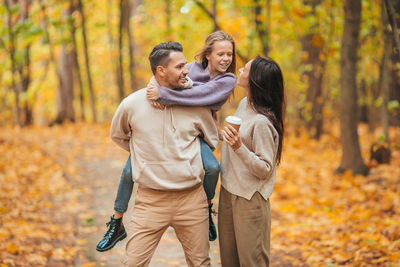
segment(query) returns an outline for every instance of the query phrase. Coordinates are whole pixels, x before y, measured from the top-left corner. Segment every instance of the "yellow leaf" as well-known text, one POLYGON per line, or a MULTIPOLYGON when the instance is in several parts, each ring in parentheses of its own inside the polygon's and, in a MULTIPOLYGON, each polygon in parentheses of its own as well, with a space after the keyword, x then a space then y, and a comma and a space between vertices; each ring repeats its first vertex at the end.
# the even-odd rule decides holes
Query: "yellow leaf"
POLYGON ((13 243, 11 243, 7 246, 6 250, 11 253, 14 254, 18 254, 19 249, 18 246, 17 246, 13 243))
POLYGON ((88 263, 82 264, 81 267, 91 267, 95 266, 95 263, 94 262, 90 262, 88 263))
POLYGON ((79 239, 75 242, 79 245, 84 245, 88 243, 88 241, 83 239, 79 239))

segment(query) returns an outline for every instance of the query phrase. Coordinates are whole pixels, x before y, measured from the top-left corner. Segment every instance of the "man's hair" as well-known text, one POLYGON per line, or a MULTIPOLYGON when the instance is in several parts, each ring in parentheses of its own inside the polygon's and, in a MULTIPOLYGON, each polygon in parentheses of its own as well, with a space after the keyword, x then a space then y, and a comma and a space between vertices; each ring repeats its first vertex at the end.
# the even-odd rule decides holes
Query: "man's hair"
POLYGON ((149 56, 150 66, 151 64, 151 69, 154 75, 156 72, 156 67, 162 65, 160 66, 166 67, 168 64, 170 60, 170 53, 175 51, 178 52, 183 52, 183 48, 181 44, 177 42, 163 42, 154 47, 152 51, 149 56))

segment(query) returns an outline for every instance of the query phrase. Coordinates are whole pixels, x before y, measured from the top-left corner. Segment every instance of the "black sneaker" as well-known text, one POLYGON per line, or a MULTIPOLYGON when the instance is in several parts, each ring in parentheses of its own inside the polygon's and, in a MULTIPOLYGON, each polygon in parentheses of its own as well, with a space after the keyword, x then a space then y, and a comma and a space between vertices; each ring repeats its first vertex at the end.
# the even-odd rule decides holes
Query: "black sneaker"
POLYGON ((213 203, 210 203, 208 207, 209 211, 209 241, 213 241, 216 240, 217 236, 216 228, 214 223, 212 219, 212 214, 216 215, 217 213, 212 209, 213 203))
POLYGON ((108 230, 101 241, 97 244, 96 250, 100 252, 103 252, 108 250, 114 247, 117 242, 122 240, 127 237, 127 234, 125 230, 124 226, 122 222, 122 217, 118 219, 114 219, 114 215, 113 214, 110 221, 106 223, 107 227, 109 227, 108 230))

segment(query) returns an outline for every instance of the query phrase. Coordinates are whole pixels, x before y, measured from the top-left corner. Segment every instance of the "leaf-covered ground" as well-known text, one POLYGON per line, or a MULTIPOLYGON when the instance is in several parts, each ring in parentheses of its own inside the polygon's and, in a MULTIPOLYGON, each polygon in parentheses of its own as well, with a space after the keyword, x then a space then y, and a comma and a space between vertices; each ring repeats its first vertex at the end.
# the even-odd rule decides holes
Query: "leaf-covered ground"
MULTIPOLYGON (((392 151, 391 165, 380 165, 372 169, 368 177, 354 176, 349 171, 342 175, 332 174, 340 161, 340 146, 337 124, 318 142, 309 139, 303 131, 290 132, 286 138, 283 161, 278 170, 277 183, 271 198, 272 212, 272 266, 400 266, 400 152, 397 148, 392 151)), ((94 167, 97 173, 108 173, 116 161, 123 163, 127 154, 112 144, 108 137, 109 125, 70 124, 51 128, 37 127, 23 129, 11 128, 0 128, 0 266, 85 266, 107 266, 105 253, 99 258, 88 256, 88 247, 97 256, 92 243, 98 240, 90 240, 90 232, 97 238, 105 228, 100 229, 92 224, 95 216, 91 209, 91 194, 95 187, 114 197, 116 188, 112 188, 100 180, 88 179, 88 169, 84 170, 85 166, 95 161, 105 163, 94 167)), ((362 125, 359 130, 364 159, 369 160, 369 145, 378 139, 378 133, 369 133, 362 125)), ((394 144, 400 144, 400 130, 392 129, 391 136, 394 144)), ((164 264, 180 266, 182 261, 168 259, 164 264)), ((111 203, 103 214, 109 214, 111 203)), ((213 248, 212 254, 219 252, 213 248)), ((215 259, 215 266, 220 261, 215 259)))

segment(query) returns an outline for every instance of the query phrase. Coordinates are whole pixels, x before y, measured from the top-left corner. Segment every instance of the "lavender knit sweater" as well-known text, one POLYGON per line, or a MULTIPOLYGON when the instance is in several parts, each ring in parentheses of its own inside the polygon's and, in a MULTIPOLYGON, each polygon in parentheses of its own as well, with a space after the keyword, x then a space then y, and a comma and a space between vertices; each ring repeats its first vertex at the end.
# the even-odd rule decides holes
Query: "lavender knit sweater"
POLYGON ((165 105, 198 106, 206 107, 214 111, 219 110, 229 97, 236 84, 236 76, 231 73, 226 73, 218 75, 210 79, 208 67, 204 68, 200 62, 194 61, 187 65, 189 72, 188 76, 193 82, 193 87, 188 89, 179 90, 175 89, 174 90, 161 86, 158 89, 159 95, 158 102, 165 105))

